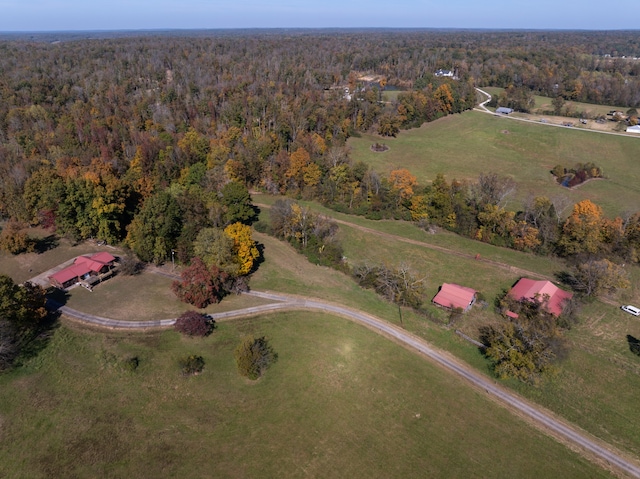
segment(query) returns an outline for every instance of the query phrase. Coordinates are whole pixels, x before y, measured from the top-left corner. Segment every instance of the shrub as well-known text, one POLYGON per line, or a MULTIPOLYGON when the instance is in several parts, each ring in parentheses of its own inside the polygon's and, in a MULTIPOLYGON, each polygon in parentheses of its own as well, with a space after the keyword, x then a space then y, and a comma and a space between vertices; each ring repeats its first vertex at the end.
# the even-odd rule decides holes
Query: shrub
POLYGON ((205 362, 202 356, 194 355, 190 355, 179 360, 181 371, 184 376, 195 375, 199 373, 203 370, 205 362))
POLYGON ((277 353, 275 353, 265 337, 254 338, 252 335, 244 338, 240 344, 236 348, 234 354, 239 373, 244 376, 252 380, 258 379, 270 365, 277 360, 277 353))
POLYGON ((126 359, 122 362, 122 368, 126 371, 131 372, 135 372, 137 369, 139 365, 139 359, 137 356, 133 356, 126 359))
POLYGON ((177 318, 175 325, 175 329, 179 332, 186 335, 203 337, 211 333, 215 325, 214 321, 207 316, 194 311, 187 311, 177 318))

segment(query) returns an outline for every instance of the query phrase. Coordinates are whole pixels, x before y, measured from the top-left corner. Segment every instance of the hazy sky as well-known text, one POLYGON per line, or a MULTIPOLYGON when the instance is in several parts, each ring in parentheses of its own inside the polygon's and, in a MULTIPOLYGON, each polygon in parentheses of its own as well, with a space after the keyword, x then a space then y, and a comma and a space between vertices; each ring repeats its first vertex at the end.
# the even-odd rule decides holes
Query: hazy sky
POLYGON ((640 29, 640 16, 637 1, 555 0, 518 1, 514 0, 326 0, 319 1, 287 0, 72 0, 0 0, 0 31, 116 30, 141 29, 247 28, 372 27, 567 29, 640 29))

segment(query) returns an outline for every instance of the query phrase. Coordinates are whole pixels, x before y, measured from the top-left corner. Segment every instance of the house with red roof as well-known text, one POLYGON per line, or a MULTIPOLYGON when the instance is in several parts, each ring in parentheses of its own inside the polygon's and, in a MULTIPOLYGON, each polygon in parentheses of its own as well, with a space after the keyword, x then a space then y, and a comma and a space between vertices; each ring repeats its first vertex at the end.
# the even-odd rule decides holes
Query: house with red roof
POLYGON ((67 288, 77 283, 86 282, 90 290, 90 286, 112 274, 114 265, 116 258, 108 252, 100 252, 95 254, 87 256, 79 256, 75 259, 73 264, 49 276, 48 278, 51 285, 58 288, 63 289, 67 288))
POLYGON ((542 280, 538 281, 526 278, 521 278, 508 293, 510 297, 518 301, 527 300, 540 302, 545 310, 556 316, 562 314, 565 303, 573 297, 572 293, 562 290, 549 281, 542 280))
POLYGON ((449 309, 461 309, 465 312, 469 310, 473 305, 475 303, 477 291, 471 288, 449 283, 444 283, 437 294, 433 299, 432 302, 437 305, 449 309))

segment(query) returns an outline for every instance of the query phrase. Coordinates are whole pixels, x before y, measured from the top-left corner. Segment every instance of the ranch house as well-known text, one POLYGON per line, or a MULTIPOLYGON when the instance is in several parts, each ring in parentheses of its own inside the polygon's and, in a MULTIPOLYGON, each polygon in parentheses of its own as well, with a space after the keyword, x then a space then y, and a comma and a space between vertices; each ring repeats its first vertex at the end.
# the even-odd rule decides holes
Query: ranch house
POLYGON ((90 290, 93 285, 106 279, 113 274, 116 260, 116 258, 107 252, 100 252, 87 256, 80 256, 75 259, 73 264, 55 273, 48 277, 50 284, 55 287, 65 289, 78 283, 90 290))

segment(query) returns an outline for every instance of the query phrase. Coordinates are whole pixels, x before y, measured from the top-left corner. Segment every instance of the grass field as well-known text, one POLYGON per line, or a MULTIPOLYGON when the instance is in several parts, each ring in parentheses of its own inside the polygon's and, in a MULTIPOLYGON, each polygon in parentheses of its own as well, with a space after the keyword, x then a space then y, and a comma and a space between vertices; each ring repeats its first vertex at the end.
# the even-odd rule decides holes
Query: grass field
POLYGON ((41 355, 27 362, 21 370, 0 377, 0 476, 14 478, 76 477, 141 478, 174 477, 194 478, 299 477, 418 477, 610 477, 565 447, 536 431, 468 386, 392 342, 345 320, 306 313, 277 315, 222 324, 208 339, 185 339, 172 332, 137 334, 98 333, 64 326, 58 329, 41 355), (233 362, 233 349, 243 334, 266 334, 279 356, 278 362, 255 384, 238 377, 233 362), (202 375, 189 378, 180 377, 176 358, 189 354, 201 354, 207 361, 202 375), (133 356, 140 358, 137 372, 123 370, 123 361, 133 356))
MULTIPOLYGON (((600 105, 571 101, 566 101, 563 108, 568 106, 577 112, 584 112, 592 116, 602 115, 606 115, 612 110, 625 112, 630 108, 620 106, 600 105)), ((532 113, 542 113, 545 111, 553 111, 552 98, 538 95, 534 95, 535 104, 532 113)), ((504 89, 497 87, 482 87, 481 89, 494 96, 499 95, 504 89)))
MULTIPOLYGON (((586 306, 581 315, 582 323, 568 334, 572 353, 561 366, 558 376, 548 378, 539 389, 509 382, 515 389, 598 436, 634 454, 640 454, 640 424, 635 414, 636 397, 640 391, 640 361, 628 351, 627 334, 640 338, 640 321, 611 306, 597 303, 586 306)), ((499 290, 512 284, 519 276, 516 272, 461 256, 453 255, 390 239, 388 233, 441 246, 472 255, 480 251, 483 257, 550 275, 562 267, 551 258, 542 258, 475 242, 446 233, 429 234, 411 224, 394 221, 373 221, 334 213, 317 205, 310 205, 316 210, 381 232, 388 236, 379 236, 342 224, 340 230, 348 260, 352 264, 362 261, 395 263, 408 260, 419 274, 426 277, 429 295, 434 294, 441 282, 456 282, 477 288, 485 294, 490 302, 499 290)), ((401 324, 397 307, 380 300, 374 293, 360 289, 347 275, 311 264, 286 244, 264 235, 256 234, 256 238, 264 247, 266 259, 252 279, 252 287, 312 296, 362 309, 396 324, 401 324)), ((175 299, 169 290, 170 280, 159 275, 146 274, 136 277, 117 277, 98 286, 92 293, 80 288, 73 290, 67 304, 83 311, 118 319, 157 319, 176 316, 188 307, 175 299)), ((402 314, 404 327, 458 356, 480 371, 488 373, 488 364, 473 345, 463 341, 450 330, 406 310, 402 314)), ((475 308, 454 326, 472 336, 476 336, 478 325, 497 320, 492 311, 475 308)), ((258 305, 261 300, 245 296, 232 296, 207 310, 213 312, 258 305)), ((37 260, 49 264, 76 252, 63 244, 58 248, 45 253, 37 260)), ((625 302, 638 303, 639 272, 633 268, 633 289, 620 296, 625 302)), ((2 267, 13 263, 12 269, 19 270, 19 265, 28 263, 23 256, 0 262, 2 267)), ((448 317, 445 311, 430 307, 430 313, 444 321, 448 317)), ((255 200, 266 203, 272 202, 273 198, 260 196, 255 200)), ((266 207, 261 215, 268 216, 266 207)))
MULTIPOLYGON (((560 363, 558 375, 547 377, 540 387, 536 388, 513 382, 507 383, 526 396, 567 418, 599 437, 636 455, 640 455, 640 420, 635 413, 640 386, 640 359, 629 351, 627 334, 640 339, 640 321, 611 305, 595 302, 586 305, 580 313, 581 322, 566 334, 570 349, 568 358, 560 363)), ((369 233, 341 224, 340 231, 348 261, 353 264, 367 259, 373 263, 408 261, 419 274, 426 277, 429 293, 434 295, 441 282, 454 282, 476 288, 485 294, 490 303, 501 288, 510 286, 520 277, 517 273, 467 258, 431 250, 369 233)), ((314 210, 342 220, 349 219, 355 223, 388 233, 447 246, 456 251, 474 254, 482 244, 460 238, 456 241, 446 233, 430 235, 410 224, 392 221, 374 221, 342 215, 309 203, 314 210)), ((475 347, 458 339, 453 332, 407 312, 404 316, 404 326, 442 348, 451 351, 481 371, 488 372, 488 366, 475 347)), ((482 252, 482 256, 552 276, 554 271, 562 270, 562 264, 552 258, 538 257, 491 246, 482 252)), ((478 335, 478 326, 498 319, 491 309, 483 310, 475 308, 456 323, 455 327, 474 337, 478 335)), ((640 273, 636 267, 630 269, 632 276, 632 288, 620 294, 620 302, 640 303, 640 273)), ((380 309, 376 314, 397 323, 397 311, 380 309)), ((447 315, 444 311, 430 306, 432 315, 445 320, 447 315)), ((271 199, 260 195, 255 201, 269 203, 271 199)), ((363 309, 371 308, 373 301, 361 304, 363 309)), ((322 298, 323 291, 318 289, 318 295, 322 298)), ((302 273, 311 276, 312 271, 302 273)))
POLYGON ((397 138, 381 138, 375 135, 365 135, 348 140, 352 151, 351 156, 354 161, 364 161, 376 170, 386 175, 395 168, 408 168, 423 185, 431 181, 440 172, 450 181, 455 178, 474 180, 482 173, 493 172, 514 177, 519 189, 509 207, 519 209, 523 200, 530 194, 545 195, 551 198, 560 197, 572 204, 587 198, 600 205, 609 216, 618 215, 628 211, 637 211, 640 204, 640 170, 637 166, 637 160, 640 156, 640 139, 600 134, 515 121, 476 112, 467 112, 424 124, 421 128, 401 132, 397 138), (579 162, 593 162, 603 168, 607 179, 588 182, 572 191, 556 184, 549 171, 557 164, 570 167, 579 162), (382 141, 391 148, 381 154, 370 150, 370 145, 382 141))

